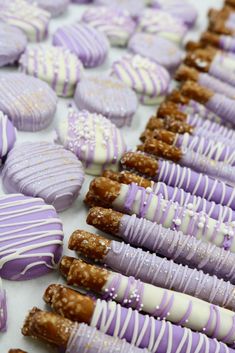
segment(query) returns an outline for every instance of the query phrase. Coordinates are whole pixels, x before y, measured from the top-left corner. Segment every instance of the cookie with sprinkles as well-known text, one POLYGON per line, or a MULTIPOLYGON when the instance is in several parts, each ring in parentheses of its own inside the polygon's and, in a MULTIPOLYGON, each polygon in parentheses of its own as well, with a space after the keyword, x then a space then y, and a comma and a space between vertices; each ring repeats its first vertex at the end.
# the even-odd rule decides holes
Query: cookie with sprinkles
POLYGON ((54 33, 53 38, 53 45, 57 46, 61 46, 69 50, 75 54, 82 62, 85 67, 95 67, 101 65, 105 60, 108 54, 109 48, 109 43, 107 38, 104 33, 99 31, 93 27, 87 24, 81 23, 72 25, 68 25, 60 28, 54 33))
POLYGON ((161 102, 164 98, 168 91, 170 82, 170 76, 166 69, 162 66, 153 61, 143 57, 139 55, 127 55, 114 62, 112 66, 112 71, 111 75, 121 80, 126 84, 137 92, 140 98, 140 101, 144 104, 157 104, 161 102))
POLYGON ((17 129, 25 131, 38 131, 44 129, 52 122, 56 109, 57 103, 57 99, 56 95, 48 85, 48 84, 36 78, 20 73, 0 73, 0 110, 7 115, 17 129))
POLYGON ((26 0, 12 0, 10 1, 5 1, 1 2, 0 7, 0 21, 1 21, 18 28, 24 32, 29 40, 39 42, 46 38, 48 34, 48 29, 50 17, 50 13, 40 8, 33 4, 29 4, 26 0))
POLYGON ((2 283, 2 281, 0 277, 0 332, 4 332, 6 331, 7 317, 7 309, 6 296, 6 292, 3 288, 2 283))
POLYGON ((56 17, 60 15, 67 10, 68 6, 70 1, 68 0, 28 0, 31 3, 37 4, 37 6, 47 11, 54 17, 56 17))
POLYGON ((134 32, 136 27, 136 23, 126 11, 103 6, 105 7, 99 7, 98 12, 96 7, 88 8, 84 13, 82 17, 82 21, 89 24, 102 32, 106 34, 112 46, 126 46, 129 39, 134 32))
POLYGON ((88 174, 95 175, 100 175, 104 169, 108 168, 112 170, 117 170, 119 161, 122 156, 127 149, 122 133, 114 124, 103 116, 98 114, 90 113, 86 111, 77 111, 71 107, 69 109, 68 116, 60 120, 57 126, 58 139, 64 146, 66 148, 73 152, 83 163, 88 174))
POLYGON ((0 49, 0 67, 11 64, 15 63, 19 58, 20 56, 24 51, 27 44, 27 41, 26 37, 22 31, 15 27, 8 25, 9 24, 0 23, 0 44, 1 42, 0 49))
POLYGON ((84 180, 84 171, 81 162, 77 159, 75 155, 61 146, 45 142, 25 142, 14 147, 9 154, 3 169, 2 177, 4 189, 10 193, 15 193, 19 192, 28 196, 41 197, 49 204, 53 205, 57 211, 63 211, 71 206, 78 196, 84 180))
POLYGON ((64 236, 62 223, 57 214, 53 206, 48 205, 40 198, 27 197, 20 194, 5 195, 0 197, 0 277, 10 280, 29 280, 46 274, 56 268, 62 254, 63 236, 64 236))
POLYGON ((77 82, 81 79, 83 72, 83 66, 77 56, 68 50, 61 47, 46 46, 28 47, 20 59, 20 67, 21 71, 29 75, 40 78, 42 80, 47 82, 59 96, 69 97, 73 95, 77 82))
POLYGON ((16 139, 16 129, 6 115, 4 114, 0 111, 0 165, 2 161, 2 160, 14 146, 16 139))
POLYGON ((120 10, 123 10, 129 13, 132 17, 136 18, 141 15, 141 14, 145 7, 145 0, 127 0, 123 1, 119 0, 96 0, 93 2, 97 5, 109 6, 109 7, 120 10))
POLYGON ((121 127, 131 124, 133 116, 137 110, 138 102, 136 95, 133 90, 128 87, 125 83, 116 78, 108 77, 94 77, 84 78, 78 83, 75 93, 74 100, 77 106, 80 110, 84 109, 90 112, 100 114, 111 120, 116 126, 121 127))
POLYGON ((157 9, 146 8, 143 13, 138 20, 138 24, 137 26, 138 30, 144 32, 153 34, 167 39, 176 43, 180 43, 186 34, 187 28, 180 20, 175 18, 168 13, 164 11, 157 9))
POLYGON ((131 38, 128 44, 128 48, 132 53, 140 55, 154 61, 170 70, 175 69, 181 62, 183 57, 183 53, 181 49, 174 43, 165 38, 159 37, 155 35, 147 33, 143 33, 139 32, 134 34, 131 38))

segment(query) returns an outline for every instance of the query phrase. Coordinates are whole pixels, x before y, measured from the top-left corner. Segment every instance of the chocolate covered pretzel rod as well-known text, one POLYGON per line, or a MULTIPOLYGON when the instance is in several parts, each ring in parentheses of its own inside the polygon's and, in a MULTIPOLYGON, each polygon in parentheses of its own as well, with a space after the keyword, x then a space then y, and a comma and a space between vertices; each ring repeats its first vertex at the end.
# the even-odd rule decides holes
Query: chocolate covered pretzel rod
POLYGON ((192 329, 194 331, 206 333, 208 337, 213 337, 229 345, 233 344, 235 337, 235 315, 232 311, 219 307, 183 293, 176 292, 171 290, 163 289, 137 280, 133 277, 129 277, 101 268, 97 266, 88 264, 81 260, 65 256, 60 263, 60 270, 69 285, 81 287, 101 295, 102 299, 109 300, 113 300, 125 307, 134 309, 151 315, 159 320, 166 320, 175 324, 192 329))
MULTIPOLYGON (((37 339, 43 340, 47 342, 52 343, 59 347, 66 348, 66 353, 112 353, 110 352, 124 353, 128 352, 133 353, 147 353, 148 351, 144 349, 137 348, 123 340, 109 336, 83 323, 77 324, 65 318, 58 315, 33 308, 26 319, 22 332, 26 336, 30 336, 37 339)), ((78 301, 84 301, 85 297, 80 296, 75 292, 64 287, 58 285, 58 290, 56 299, 57 303, 57 312, 59 305, 63 306, 62 313, 65 310, 69 311, 69 305, 66 306, 66 300, 70 300, 71 305, 70 316, 73 318, 72 310, 76 313, 75 318, 80 314, 78 301)), ((90 320, 91 315, 87 314, 90 320)), ((83 315, 80 319, 83 320, 83 315)), ((56 284, 54 287, 57 288, 56 284)))
MULTIPOLYGON (((147 247, 163 256, 175 258, 176 262, 158 256, 145 251, 139 248, 135 248, 123 242, 122 243, 80 230, 76 230, 71 236, 69 242, 69 249, 74 250, 86 257, 92 259, 101 263, 116 271, 128 276, 132 276, 145 282, 164 288, 171 289, 194 296, 198 298, 234 311, 235 307, 235 296, 234 286, 228 280, 235 282, 234 267, 234 254, 226 252, 202 241, 193 240, 194 245, 189 240, 187 248, 183 248, 186 238, 182 233, 180 236, 180 243, 173 248, 169 247, 169 238, 163 239, 159 242, 159 232, 154 244, 153 238, 156 233, 152 235, 148 233, 146 249, 147 247), (216 276, 212 276, 205 274, 202 270, 192 269, 186 265, 178 264, 175 262, 189 263, 187 256, 194 250, 192 265, 196 267, 201 268, 206 272, 221 274, 227 281, 220 279, 216 276), (199 257, 200 251, 204 252, 206 260, 199 257), (192 249, 196 242, 198 247, 192 249)), ((110 229, 111 234, 118 236, 132 243, 137 246, 139 245, 143 246, 143 241, 146 240, 146 236, 141 240, 138 233, 134 239, 131 225, 129 233, 123 230, 122 224, 128 221, 128 218, 133 220, 133 216, 125 216, 114 211, 100 208, 94 208, 89 212, 88 219, 88 223, 95 225, 99 229, 106 231, 110 229)), ((137 219, 132 225, 139 224, 137 219)))
POLYGON ((148 155, 138 152, 128 152, 122 157, 121 164, 123 168, 146 176, 157 182, 158 181, 166 183, 168 185, 177 187, 185 190, 193 195, 199 196, 215 203, 227 206, 235 210, 235 189, 221 181, 200 173, 195 172, 189 168, 183 167, 177 164, 162 160, 158 160, 148 155))
POLYGON ((225 35, 220 35, 210 32, 204 32, 201 37, 201 42, 205 44, 206 45, 210 45, 228 52, 235 52, 235 38, 231 36, 225 35))
POLYGON ((156 195, 152 192, 133 183, 129 185, 121 184, 103 177, 100 177, 93 180, 90 185, 88 196, 85 201, 89 205, 102 205, 106 207, 111 207, 116 210, 128 214, 136 214, 138 217, 146 219, 170 229, 181 231, 187 235, 191 235, 198 239, 203 239, 227 250, 235 253, 235 236, 234 225, 217 221, 211 218, 203 212, 195 212, 185 206, 181 206, 177 203, 163 199, 162 195, 156 195))
POLYGON ((195 69, 182 64, 178 69, 175 74, 175 76, 176 80, 181 81, 185 81, 189 80, 197 82, 201 86, 209 89, 216 93, 219 93, 233 99, 235 99, 235 86, 233 86, 207 73, 201 72, 203 73, 201 73, 195 69))
POLYGON ((123 184, 128 184, 135 183, 140 186, 145 188, 157 195, 162 195, 164 199, 173 201, 178 202, 180 206, 186 206, 190 209, 196 212, 204 212, 210 217, 217 220, 224 222, 230 222, 235 221, 235 212, 230 208, 219 204, 215 204, 213 201, 209 201, 198 196, 191 195, 183 190, 176 187, 169 186, 164 183, 160 182, 155 183, 138 175, 125 171, 119 173, 111 171, 105 171, 102 176, 103 176, 123 184))
MULTIPOLYGON (((218 146, 218 150, 214 154, 213 145, 213 141, 209 141, 208 156, 202 154, 198 152, 195 152, 191 149, 185 147, 179 148, 168 144, 162 141, 155 138, 147 138, 143 145, 138 146, 138 150, 155 156, 158 158, 162 158, 170 160, 178 163, 183 166, 191 168, 196 171, 200 173, 206 174, 214 178, 224 181, 230 185, 235 187, 235 167, 222 161, 217 161, 209 157, 215 157, 219 150, 219 157, 223 155, 223 151, 220 155, 220 151, 224 150, 219 142, 217 145, 214 143, 216 150, 218 146)), ((206 141, 202 138, 195 138, 196 144, 193 142, 191 146, 191 144, 186 135, 185 141, 180 134, 179 137, 179 141, 194 148, 200 150, 207 151, 206 141), (204 141, 203 145, 206 149, 203 149, 201 143, 197 146, 198 139, 204 141)))
MULTIPOLYGON (((165 352, 172 353, 200 352, 200 351, 211 353, 217 352, 230 353, 234 352, 234 350, 225 346, 222 342, 219 342, 215 339, 212 340, 203 334, 193 332, 189 329, 174 325, 166 321, 156 320, 152 317, 140 314, 138 311, 125 308, 120 305, 112 301, 107 302, 99 299, 95 301, 95 307, 92 315, 90 319, 90 325, 109 335, 125 338, 127 342, 131 342, 138 347, 147 348, 150 352, 163 353, 165 352)), ((44 299, 48 304, 55 308, 64 301, 69 300, 72 291, 74 297, 81 296, 77 292, 67 288, 68 294, 64 291, 62 291, 64 287, 53 285, 47 289, 44 299)), ((61 304, 61 312, 65 317, 70 318, 72 311, 77 309, 76 305, 72 300, 69 310, 61 304)), ((75 320, 81 321, 79 312, 75 320)), ((228 334, 231 338, 232 333, 228 334)))
MULTIPOLYGON (((223 82, 225 82, 231 86, 235 87, 235 55, 232 53, 220 52, 222 51, 213 52, 208 54, 207 49, 203 50, 196 50, 192 52, 188 53, 184 61, 188 66, 193 67, 203 73, 207 73, 212 76, 223 82)), ((203 78, 205 82, 205 76, 203 78)), ((215 90, 215 84, 213 88, 215 90)), ((218 86, 221 88, 221 85, 218 86)), ((228 95, 227 88, 226 90, 228 95)))
POLYGON ((0 279, 0 332, 5 332, 7 328, 6 326, 7 318, 7 312, 6 295, 6 291, 3 289, 1 277, 0 279))

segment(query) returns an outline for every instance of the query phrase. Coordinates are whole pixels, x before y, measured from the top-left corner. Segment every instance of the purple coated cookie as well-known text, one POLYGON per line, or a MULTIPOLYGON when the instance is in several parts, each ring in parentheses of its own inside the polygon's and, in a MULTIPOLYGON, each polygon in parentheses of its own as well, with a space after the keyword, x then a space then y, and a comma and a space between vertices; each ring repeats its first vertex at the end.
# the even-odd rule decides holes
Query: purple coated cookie
POLYGON ((152 0, 151 5, 152 6, 156 8, 159 8, 184 22, 189 27, 193 26, 196 21, 197 17, 198 14, 196 9, 192 4, 185 0, 152 0))
POLYGON ((3 288, 2 285, 2 281, 0 277, 0 333, 3 332, 5 332, 7 328, 6 326, 7 322, 7 309, 6 296, 6 292, 3 288))
POLYGON ((109 49, 109 43, 107 37, 101 32, 89 25, 80 23, 77 24, 66 26, 60 28, 54 33, 53 40, 53 45, 57 46, 61 46, 69 50, 77 55, 80 60, 81 60, 85 67, 95 67, 101 65, 105 60, 107 56, 109 49))
POLYGON ((27 197, 20 194, 5 195, 0 197, 0 277, 10 280, 27 280, 41 276, 56 268, 62 254, 63 238, 63 228, 62 223, 57 214, 53 206, 48 205, 40 198, 27 197))
POLYGON ((131 124, 132 118, 136 111, 138 106, 138 101, 135 93, 124 83, 118 79, 110 77, 89 77, 81 80, 78 84, 74 96, 74 100, 79 110, 86 110, 92 113, 98 113, 110 119, 116 126, 121 127, 131 124))
POLYGON ((27 0, 31 3, 37 4, 39 7, 47 11, 54 17, 58 16, 64 12, 66 11, 70 2, 69 0, 27 0))
POLYGON ((2 160, 14 146, 16 139, 16 129, 6 115, 4 115, 0 110, 0 165, 2 160))
POLYGON ((10 64, 12 64, 16 62, 24 51, 27 44, 27 39, 23 32, 17 28, 3 23, 0 23, 0 67, 10 64))
POLYGON ((132 36, 128 44, 129 50, 135 54, 138 54, 147 58, 154 61, 170 70, 175 69, 181 62, 183 57, 183 53, 176 44, 164 38, 154 35, 146 33, 137 33, 132 36))
POLYGON ((145 0, 99 0, 94 0, 94 3, 97 5, 102 5, 111 7, 115 9, 123 10, 129 13, 132 17, 136 18, 141 15, 141 14, 145 7, 145 0))
POLYGON ((71 206, 78 196, 84 180, 84 173, 82 163, 78 160, 74 154, 66 150, 61 146, 45 142, 27 142, 13 148, 9 154, 3 169, 3 185, 6 191, 10 193, 20 192, 28 196, 40 197, 44 199, 46 203, 53 205, 57 211, 63 211, 71 206))
POLYGON ((48 85, 48 84, 36 78, 20 73, 0 73, 0 110, 5 113, 17 129, 25 131, 37 131, 46 128, 52 121, 56 110, 57 102, 57 98, 55 93, 48 85))
POLYGON ((84 13, 82 17, 82 21, 89 24, 95 28, 106 34, 112 46, 126 46, 127 43, 130 37, 134 32, 136 27, 136 23, 126 11, 115 9, 108 7, 100 7, 97 12, 97 7, 92 7, 87 9, 84 13))

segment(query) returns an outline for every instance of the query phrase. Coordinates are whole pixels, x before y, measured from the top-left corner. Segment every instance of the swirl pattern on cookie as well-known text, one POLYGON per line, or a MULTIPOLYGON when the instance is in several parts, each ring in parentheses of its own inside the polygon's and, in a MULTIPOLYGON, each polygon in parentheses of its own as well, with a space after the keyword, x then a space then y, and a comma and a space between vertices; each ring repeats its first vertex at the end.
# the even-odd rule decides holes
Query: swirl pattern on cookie
POLYGON ((20 70, 24 73, 38 78, 44 81, 46 81, 59 96, 72 96, 74 92, 76 84, 81 78, 83 74, 83 66, 79 59, 72 53, 68 50, 61 47, 45 46, 39 46, 35 47, 28 47, 20 59, 20 70))
POLYGON ((8 154, 8 153, 13 147, 15 143, 16 139, 16 130, 15 128, 6 115, 4 115, 0 110, 0 160, 8 154))
POLYGON ((139 55, 127 55, 114 62, 112 66, 112 76, 114 76, 126 83, 130 87, 136 91, 140 96, 140 102, 147 104, 156 104, 162 101, 165 95, 168 91, 170 82, 170 78, 169 74, 165 68, 153 61, 143 57, 139 55))
POLYGON ((1 277, 11 280, 26 280, 38 277, 47 273, 56 267, 61 257, 63 240, 63 231, 62 224, 58 217, 54 207, 46 204, 43 200, 38 198, 26 197, 20 194, 12 194, 0 197, 0 273, 1 277))
POLYGON ((56 109, 57 103, 57 99, 56 95, 50 87, 44 82, 36 78, 20 73, 0 73, 0 110, 7 115, 17 129, 25 131, 36 131, 44 129, 52 122, 56 109))
POLYGON ((96 175, 100 175, 103 170, 108 167, 113 170, 117 170, 120 159, 127 149, 122 133, 118 128, 102 115, 94 114, 84 111, 79 112, 70 107, 68 115, 58 123, 57 130, 58 137, 63 146, 73 152, 83 163, 88 174, 96 175))
POLYGON ((3 170, 3 184, 5 189, 9 192, 19 192, 29 196, 40 197, 44 199, 48 204, 52 204, 58 211, 62 211, 68 208, 77 198, 84 179, 84 173, 82 163, 78 160, 74 154, 66 150, 61 146, 45 142, 27 142, 13 148, 9 154, 3 170))
POLYGON ((87 24, 81 23, 72 25, 68 25, 60 28, 54 33, 53 38, 53 45, 57 46, 61 46, 67 49, 76 55, 81 61, 85 67, 95 67, 101 65, 105 60, 108 54, 109 48, 109 43, 107 38, 104 34, 93 27, 87 24))

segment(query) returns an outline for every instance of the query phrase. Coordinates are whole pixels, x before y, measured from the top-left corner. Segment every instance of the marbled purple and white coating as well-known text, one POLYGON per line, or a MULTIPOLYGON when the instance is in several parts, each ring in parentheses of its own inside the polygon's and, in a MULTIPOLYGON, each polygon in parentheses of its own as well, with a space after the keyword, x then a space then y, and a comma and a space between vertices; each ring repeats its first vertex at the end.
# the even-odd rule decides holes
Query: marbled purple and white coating
POLYGON ((137 29, 142 32, 148 33, 165 38, 171 41, 176 43, 180 43, 184 37, 187 31, 187 27, 179 20, 173 17, 168 13, 164 11, 157 9, 146 8, 141 15, 138 20, 137 29))
POLYGON ((136 27, 136 23, 129 14, 125 11, 109 7, 99 7, 98 10, 96 6, 91 8, 89 8, 84 12, 81 20, 86 23, 92 26, 102 32, 105 33, 110 42, 112 46, 122 46, 120 47, 126 46, 129 39, 134 32, 136 27))
POLYGON ((163 288, 154 286, 150 284, 137 280, 133 277, 129 277, 109 271, 107 280, 101 291, 101 298, 107 300, 113 300, 121 304, 122 306, 146 313, 160 320, 165 320, 182 327, 186 327, 194 331, 203 333, 229 345, 234 345, 235 327, 235 313, 231 311, 186 294, 163 288))
POLYGON ((36 131, 44 129, 52 122, 56 109, 57 103, 57 99, 56 95, 50 87, 44 82, 36 78, 20 73, 0 73, 0 110, 5 113, 17 129, 25 131, 36 131))
POLYGON ((166 69, 162 66, 153 61, 143 57, 139 55, 126 55, 112 64, 112 70, 111 75, 118 78, 126 84, 133 89, 139 94, 141 103, 148 104, 156 104, 160 103, 168 92, 170 83, 170 76, 166 69))
POLYGON ((58 217, 54 207, 46 204, 42 199, 38 198, 27 197, 20 194, 11 194, 11 195, 0 196, 0 277, 10 280, 27 280, 41 276, 56 268, 62 254, 63 236, 63 230, 62 223, 58 217))
POLYGON ((164 11, 179 19, 184 23, 190 27, 193 26, 196 21, 197 17, 198 14, 196 9, 192 4, 187 1, 177 0, 151 0, 151 6, 155 8, 158 8, 164 11))
POLYGON ((83 66, 82 64, 75 54, 71 53, 69 50, 62 47, 56 47, 48 45, 44 46, 42 45, 35 47, 28 47, 20 59, 20 70, 24 73, 38 78, 47 82, 58 95, 67 97, 73 95, 75 90, 76 85, 80 80, 83 75, 83 66))
POLYGON ((22 31, 15 27, 8 25, 9 24, 0 23, 0 67, 11 64, 15 63, 19 58, 20 56, 24 51, 27 44, 27 40, 26 37, 22 31))
POLYGON ((78 160, 74 154, 66 150, 61 146, 45 142, 28 142, 15 146, 8 155, 7 161, 4 166, 2 177, 4 189, 11 193, 19 192, 29 196, 40 197, 44 199, 49 204, 53 205, 57 211, 63 211, 71 206, 78 196, 84 180, 84 173, 82 163, 78 160))
POLYGON ((232 223, 224 223, 211 218, 205 212, 196 212, 186 206, 181 206, 176 202, 169 200, 165 200, 161 194, 157 195, 147 189, 138 186, 134 183, 130 184, 131 185, 120 184, 120 193, 112 203, 112 207, 116 210, 123 212, 130 215, 135 214, 140 218, 145 218, 155 223, 160 224, 164 227, 173 230, 182 231, 184 234, 193 236, 197 239, 202 239, 232 252, 235 252, 235 225, 232 223))
POLYGON ((76 55, 82 62, 85 67, 95 67, 103 64, 108 54, 109 48, 109 43, 107 38, 104 34, 93 27, 89 25, 82 23, 72 25, 68 25, 60 28, 54 33, 53 38, 53 45, 57 46, 61 46, 69 50, 76 55))
POLYGON ((58 16, 67 10, 68 6, 69 6, 70 0, 28 0, 28 2, 36 4, 39 7, 47 11, 51 14, 52 17, 56 17, 58 16))
POLYGON ((176 68, 181 62, 183 57, 183 53, 176 44, 166 39, 152 34, 146 33, 135 33, 131 38, 128 44, 128 48, 132 53, 140 55, 148 58, 149 59, 154 61, 170 70, 176 68))
POLYGON ((3 289, 1 277, 0 279, 0 333, 5 332, 7 329, 7 302, 6 293, 5 289, 3 289))
POLYGON ((79 112, 72 108, 69 108, 68 116, 60 120, 57 127, 58 140, 63 144, 63 146, 73 152, 83 163, 87 173, 93 175, 100 175, 104 169, 118 170, 118 164, 120 159, 127 149, 122 133, 112 122, 101 115, 93 114, 83 110, 79 112))
POLYGON ((155 320, 154 318, 147 315, 141 315, 135 310, 125 308, 120 305, 113 302, 112 301, 108 302, 98 299, 96 305, 90 325, 99 329, 100 331, 116 337, 121 337, 125 339, 140 348, 147 348, 150 352, 157 353, 189 353, 197 353, 201 352, 210 353, 231 353, 235 351, 231 348, 229 348, 223 343, 219 342, 215 339, 209 339, 206 335, 199 333, 195 333, 190 330, 189 329, 174 325, 164 320, 155 320))
POLYGON ((30 4, 25 0, 13 0, 9 1, 1 1, 0 21, 4 22, 8 24, 16 27, 23 31, 27 35, 28 40, 32 41, 37 42, 41 41, 47 37, 48 33, 48 28, 49 24, 50 16, 49 12, 39 8, 34 4, 30 4))
POLYGON ((157 195, 162 195, 164 199, 175 202, 178 202, 180 206, 185 206, 190 209, 196 212, 204 212, 210 217, 216 220, 222 221, 223 223, 235 221, 235 211, 228 207, 220 204, 217 204, 213 201, 209 201, 199 196, 193 195, 179 188, 170 186, 165 184, 166 183, 158 182, 156 183, 152 181, 152 186, 147 190, 157 195))
POLYGON ((151 225, 151 222, 131 216, 124 215, 121 220, 121 224, 119 232, 120 237, 136 246, 142 246, 162 256, 166 255, 174 260, 169 260, 165 257, 161 257, 149 252, 144 251, 140 248, 136 248, 122 242, 112 241, 108 252, 102 262, 110 268, 127 276, 132 276, 146 283, 150 283, 162 288, 173 289, 179 292, 188 294, 209 302, 234 311, 235 305, 235 298, 234 285, 229 282, 230 279, 234 284, 235 279, 234 272, 234 264, 235 254, 227 252, 212 245, 178 233, 177 239, 183 241, 171 248, 170 232, 173 232, 168 230, 166 239, 164 231, 162 235, 157 231, 158 225, 151 225), (192 269, 182 264, 190 263, 191 251, 193 251, 192 269), (206 261, 201 260, 199 256, 201 250, 205 251, 205 257, 206 261), (195 252, 191 244, 198 245, 195 252), (148 232, 154 228, 156 230, 152 233, 148 232), (226 280, 218 279, 218 277, 224 277, 226 280), (184 246, 187 240, 188 247, 184 246), (212 275, 206 274, 207 271, 212 275), (213 275, 215 273, 221 276, 213 275), (136 225, 136 229, 132 228, 136 225))
POLYGON ((234 115, 235 105, 235 100, 218 93, 216 93, 206 102, 205 106, 210 110, 219 116, 226 122, 230 123, 235 126, 235 119, 234 115))
POLYGON ((0 110, 0 165, 2 161, 2 160, 14 146, 16 139, 16 129, 6 115, 4 115, 0 110))
MULTIPOLYGON (((200 85, 210 89, 211 90, 217 93, 219 93, 226 96, 226 97, 234 99, 235 97, 235 85, 233 86, 227 82, 221 81, 222 77, 219 77, 219 73, 217 79, 215 73, 215 69, 213 66, 212 69, 210 67, 210 74, 204 73, 199 73, 198 77, 198 81, 197 81, 200 85)), ((229 77, 229 73, 227 73, 228 75, 229 77)), ((221 73, 221 68, 220 71, 221 73)))
POLYGON ((79 110, 86 110, 92 113, 102 114, 118 127, 122 127, 126 125, 130 126, 134 115, 136 113, 138 106, 138 101, 135 92, 119 79, 112 77, 96 75, 96 76, 84 77, 78 84, 74 96, 74 101, 79 110))
POLYGON ((225 35, 221 35, 220 38, 220 48, 223 50, 230 52, 235 53, 235 38, 231 36, 225 35))
MULTIPOLYGON (((142 13, 145 7, 145 0, 94 0, 94 4, 97 5, 107 6, 112 8, 114 9, 126 11, 129 14, 134 18, 138 18, 142 13)), ((99 11, 98 8, 97 11, 99 11)))
POLYGON ((79 325, 75 327, 71 334, 70 338, 67 345, 66 353, 112 353, 146 353, 150 352, 146 349, 142 349, 128 343, 124 340, 122 340, 116 337, 109 336, 103 333, 96 329, 85 324, 79 323, 79 325))

